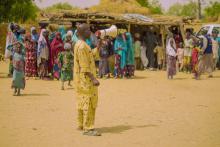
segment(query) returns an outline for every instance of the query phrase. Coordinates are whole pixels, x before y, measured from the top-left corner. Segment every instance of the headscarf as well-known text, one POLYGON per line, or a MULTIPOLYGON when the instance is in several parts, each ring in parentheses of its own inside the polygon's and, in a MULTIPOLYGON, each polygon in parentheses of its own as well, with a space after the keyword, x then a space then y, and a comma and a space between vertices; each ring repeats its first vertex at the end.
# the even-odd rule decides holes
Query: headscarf
POLYGON ((77 35, 77 31, 76 29, 72 37, 72 40, 74 44, 79 40, 77 35))
POLYGON ((175 57, 176 55, 176 44, 174 39, 173 36, 172 32, 168 32, 167 40, 166 47, 166 51, 167 55, 175 57), (171 45, 171 40, 173 43, 173 48, 171 45))
POLYGON ((46 29, 42 29, 40 35, 38 42, 38 43, 44 41, 42 42, 46 42, 46 40, 44 36, 43 37, 43 33, 47 32, 46 31, 46 29))
POLYGON ((61 38, 64 42, 66 31, 64 26, 60 26, 58 30, 59 33, 60 31, 61 38))
POLYGON ((8 26, 8 31, 6 39, 5 55, 5 58, 9 58, 12 54, 12 51, 13 43, 16 42, 17 39, 16 38, 13 32, 14 24, 10 23, 8 26))
POLYGON ((67 41, 67 37, 70 37, 70 41, 72 42, 73 33, 70 29, 65 36, 65 43, 67 41))
POLYGON ((66 50, 70 50, 72 46, 71 45, 70 43, 65 43, 64 46, 65 51, 66 50))
POLYGON ((67 32, 66 36, 71 36, 72 37, 73 36, 73 32, 70 30, 68 31, 67 32))
POLYGON ((134 58, 134 53, 133 42, 132 38, 131 33, 128 32, 124 35, 126 35, 127 51, 127 65, 134 65, 134 61, 135 63, 134 58))
POLYGON ((41 56, 44 56, 42 57, 48 59, 49 55, 49 51, 45 37, 43 35, 46 31, 46 29, 42 29, 40 35, 40 37, 38 41, 38 49, 37 53, 38 59, 38 66, 41 62, 41 56))
POLYGON ((35 27, 31 27, 31 38, 34 42, 38 42, 39 36, 38 34, 33 34, 33 31, 37 29, 35 27))
POLYGON ((121 34, 117 36, 115 40, 114 47, 114 49, 115 53, 120 55, 121 57, 120 61, 120 65, 121 69, 124 69, 126 65, 126 58, 127 46, 126 41, 123 37, 123 34, 121 34))
POLYGON ((63 42, 61 38, 59 39, 56 37, 61 36, 60 32, 57 32, 56 35, 51 44, 51 62, 52 66, 54 63, 54 59, 57 58, 57 57, 60 52, 64 50, 63 46, 63 42), (58 47, 61 43, 62 45, 62 47, 58 47))

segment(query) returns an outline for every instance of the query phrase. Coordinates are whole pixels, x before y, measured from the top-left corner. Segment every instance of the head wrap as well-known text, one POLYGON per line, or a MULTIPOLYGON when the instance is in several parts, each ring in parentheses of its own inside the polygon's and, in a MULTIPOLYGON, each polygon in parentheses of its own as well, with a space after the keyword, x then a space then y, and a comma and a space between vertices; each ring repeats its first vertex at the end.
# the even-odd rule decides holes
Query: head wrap
POLYGON ((71 49, 71 44, 69 43, 65 43, 64 46, 65 51, 66 50, 71 49))

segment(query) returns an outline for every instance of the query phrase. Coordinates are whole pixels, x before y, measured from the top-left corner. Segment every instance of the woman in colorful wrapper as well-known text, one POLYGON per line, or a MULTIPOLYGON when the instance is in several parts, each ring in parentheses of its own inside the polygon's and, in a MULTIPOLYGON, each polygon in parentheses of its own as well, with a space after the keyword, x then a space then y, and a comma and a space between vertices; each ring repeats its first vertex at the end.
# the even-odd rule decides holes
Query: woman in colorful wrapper
POLYGON ((114 46, 115 58, 115 78, 118 78, 120 76, 123 78, 125 76, 126 70, 125 71, 126 63, 126 59, 127 47, 125 34, 121 34, 117 36, 115 42, 114 46))
POLYGON ((131 78, 133 75, 134 77, 135 65, 134 50, 133 45, 133 41, 131 33, 127 32, 126 34, 125 32, 126 42, 127 47, 126 58, 126 76, 127 78, 131 78))
POLYGON ((61 38, 61 34, 58 32, 57 31, 56 35, 51 44, 51 63, 53 66, 53 73, 54 79, 55 77, 58 81, 60 77, 60 69, 58 65, 58 54, 63 51, 64 51, 63 46, 64 48, 63 42, 61 38))
POLYGON ((26 57, 25 72, 26 77, 36 77, 37 75, 37 52, 35 47, 35 43, 36 42, 32 41, 31 36, 31 34, 27 34, 25 37, 25 42, 24 46, 25 44, 26 53, 26 57))

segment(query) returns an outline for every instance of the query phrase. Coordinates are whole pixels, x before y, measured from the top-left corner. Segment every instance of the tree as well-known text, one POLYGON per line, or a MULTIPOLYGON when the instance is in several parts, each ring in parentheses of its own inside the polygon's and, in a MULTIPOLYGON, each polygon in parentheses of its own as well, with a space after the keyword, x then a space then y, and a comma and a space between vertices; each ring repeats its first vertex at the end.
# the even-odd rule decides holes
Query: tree
POLYGON ((192 1, 188 2, 189 3, 182 5, 184 4, 176 3, 169 8, 168 13, 169 14, 171 15, 184 16, 196 17, 197 15, 198 10, 198 6, 196 2, 192 1))
POLYGON ((177 3, 173 4, 170 8, 169 7, 168 14, 172 15, 181 16, 183 7, 183 5, 179 3, 177 3))
POLYGON ((183 4, 183 8, 181 14, 183 16, 187 16, 196 17, 198 13, 198 6, 196 2, 192 1, 190 1, 190 2, 184 5, 183 4))
POLYGON ((143 7, 148 7, 149 5, 148 0, 135 0, 143 7))
POLYGON ((10 18, 12 18, 12 20, 18 22, 20 21, 22 23, 30 19, 33 20, 35 20, 37 16, 37 13, 38 9, 35 4, 30 1, 26 1, 28 2, 20 3, 15 3, 12 8, 11 10, 11 14, 10 18))
POLYGON ((211 1, 210 5, 205 8, 205 13, 206 17, 213 19, 214 21, 217 20, 220 15, 220 2, 214 2, 212 3, 211 1))
POLYGON ((75 7, 74 7, 68 3, 58 3, 56 4, 55 4, 51 6, 46 8, 45 10, 49 12, 53 11, 57 12, 55 11, 64 10, 75 10, 79 8, 75 7))
POLYGON ((162 7, 159 1, 160 0, 151 0, 149 3, 149 7, 152 13, 155 14, 162 14, 163 12, 162 11, 162 7))
POLYGON ((17 22, 19 21, 23 22, 28 20, 29 19, 35 20, 38 9, 36 5, 34 4, 32 0, 1 0, 0 3, 0 22, 6 22, 13 21, 17 22))

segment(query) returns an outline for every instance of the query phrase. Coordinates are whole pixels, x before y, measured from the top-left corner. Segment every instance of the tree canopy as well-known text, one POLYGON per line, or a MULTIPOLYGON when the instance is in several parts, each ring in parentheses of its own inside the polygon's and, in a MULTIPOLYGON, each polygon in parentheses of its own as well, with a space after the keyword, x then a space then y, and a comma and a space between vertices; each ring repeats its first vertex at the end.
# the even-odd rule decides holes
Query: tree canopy
POLYGON ((198 6, 196 2, 192 1, 190 1, 186 4, 184 4, 176 3, 169 8, 168 13, 168 14, 172 15, 183 16, 187 16, 196 17, 197 15, 198 10, 198 6))
POLYGON ((34 2, 31 0, 1 0, 0 3, 0 22, 7 22, 11 21, 20 22, 24 22, 30 19, 33 20, 37 17, 37 13, 38 9, 34 2))
POLYGON ((136 0, 140 5, 144 7, 148 7, 149 5, 148 0, 136 0))
POLYGON ((146 7, 150 9, 151 13, 156 14, 162 14, 163 12, 162 13, 162 8, 160 3, 159 0, 136 0, 142 7, 146 7))
POLYGON ((212 4, 211 2, 209 6, 205 8, 205 14, 208 19, 210 18, 214 20, 214 21, 218 19, 219 18, 220 20, 220 2, 213 2, 212 4))
POLYGON ((44 9, 45 11, 50 12, 54 12, 62 10, 79 10, 79 8, 73 6, 68 3, 64 2, 66 3, 58 3, 44 9))

